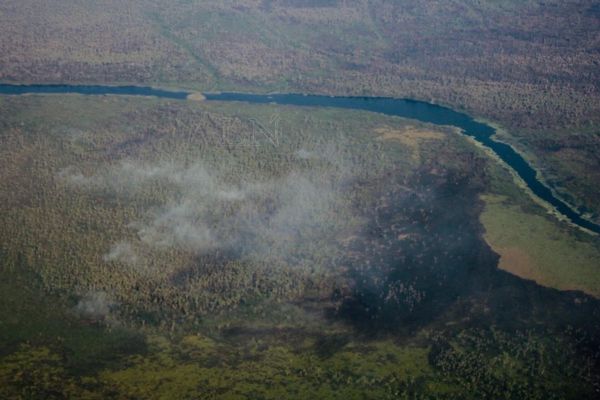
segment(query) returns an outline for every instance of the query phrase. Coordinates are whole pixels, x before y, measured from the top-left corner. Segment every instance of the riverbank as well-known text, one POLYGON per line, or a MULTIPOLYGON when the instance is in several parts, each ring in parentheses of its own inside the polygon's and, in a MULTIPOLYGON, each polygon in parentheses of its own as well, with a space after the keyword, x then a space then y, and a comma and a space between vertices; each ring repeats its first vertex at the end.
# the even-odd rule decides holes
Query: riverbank
MULTIPOLYGON (((469 136, 494 153, 520 177, 526 187, 543 202, 548 203, 547 209, 554 208, 553 214, 565 219, 589 233, 600 234, 600 225, 588 220, 576 209, 555 195, 554 190, 539 179, 539 174, 524 157, 510 145, 493 139, 497 131, 493 126, 479 121, 466 114, 455 111, 449 108, 415 100, 372 97, 341 97, 298 94, 274 94, 270 95, 239 93, 202 93, 202 100, 217 101, 236 101, 260 104, 273 103, 283 105, 342 108, 368 111, 417 120, 437 125, 456 126, 467 136, 469 136)), ((9 94, 16 95, 30 93, 76 93, 90 95, 120 95, 153 96, 164 98, 198 100, 196 92, 170 91, 148 87, 128 86, 104 86, 98 85, 88 86, 50 85, 0 85, 0 94, 9 94)))

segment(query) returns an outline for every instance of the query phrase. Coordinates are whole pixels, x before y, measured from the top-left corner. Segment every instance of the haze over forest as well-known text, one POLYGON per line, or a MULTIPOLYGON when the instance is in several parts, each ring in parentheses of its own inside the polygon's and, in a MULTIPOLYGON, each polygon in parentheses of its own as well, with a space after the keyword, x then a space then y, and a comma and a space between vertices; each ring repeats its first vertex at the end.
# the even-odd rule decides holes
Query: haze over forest
POLYGON ((600 6, 593 0, 468 0, 252 0, 232 1, 4 0, 0 5, 0 110, 0 398, 13 399, 595 399, 600 391, 600 236, 565 216, 524 179, 513 160, 519 155, 536 173, 535 179, 588 224, 600 224, 600 6), (501 154, 455 124, 441 124, 449 114, 496 132, 491 139, 511 146, 514 152, 501 154), (414 117, 390 113, 403 102, 380 98, 413 99, 414 117), (348 95, 368 106, 340 108, 348 95))

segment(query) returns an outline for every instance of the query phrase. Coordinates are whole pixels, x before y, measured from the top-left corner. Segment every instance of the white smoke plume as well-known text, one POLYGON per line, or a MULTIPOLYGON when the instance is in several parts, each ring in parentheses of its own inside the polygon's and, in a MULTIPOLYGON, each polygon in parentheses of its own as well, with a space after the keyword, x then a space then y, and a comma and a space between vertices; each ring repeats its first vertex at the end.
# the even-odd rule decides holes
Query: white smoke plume
POLYGON ((135 264, 138 262, 139 258, 135 252, 131 244, 127 242, 118 242, 113 245, 110 249, 108 253, 103 256, 104 261, 109 262, 118 262, 128 264, 135 264))
POLYGON ((75 312, 82 317, 87 318, 95 319, 97 320, 106 318, 110 314, 111 308, 115 304, 109 298, 109 296, 104 292, 91 292, 82 298, 75 307, 75 312))
MULTIPOLYGON (((208 168, 200 163, 184 166, 170 161, 153 165, 126 161, 104 173, 86 177, 72 170, 63 171, 62 176, 72 184, 119 193, 161 193, 160 205, 149 208, 144 219, 130 223, 141 243, 152 248, 177 248, 201 254, 219 248, 257 252, 266 251, 270 253, 285 252, 284 248, 294 241, 305 240, 318 240, 343 207, 337 181, 320 175, 298 172, 291 172, 267 181, 236 179, 236 174, 208 168)), ((114 245, 104 257, 104 261, 134 264, 139 260, 130 243, 120 242, 114 245)), ((333 156, 330 149, 325 149, 328 156, 333 156)))

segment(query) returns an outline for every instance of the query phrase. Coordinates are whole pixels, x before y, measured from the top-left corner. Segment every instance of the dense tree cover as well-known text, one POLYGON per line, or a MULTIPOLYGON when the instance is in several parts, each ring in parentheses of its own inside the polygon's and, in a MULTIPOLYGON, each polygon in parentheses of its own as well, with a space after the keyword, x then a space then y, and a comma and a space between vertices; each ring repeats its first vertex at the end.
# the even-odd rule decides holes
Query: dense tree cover
POLYGON ((2 6, 2 79, 23 82, 146 82, 193 86, 204 89, 240 88, 313 91, 340 94, 369 94, 431 98, 476 112, 515 128, 573 127, 597 120, 598 100, 597 50, 595 42, 598 14, 593 2, 584 0, 572 2, 458 1, 393 2, 367 1, 298 2, 256 1, 233 2, 185 1, 167 4, 150 0, 129 4, 107 0, 85 4, 65 0, 41 5, 29 2, 7 3, 2 6))
MULTIPOLYGON (((41 3, 34 1, 7 1, 0 5, 0 80, 14 82, 139 83, 209 90, 297 91, 318 93, 410 97, 444 103, 499 122, 510 131, 509 142, 529 141, 534 133, 547 137, 549 128, 558 144, 570 140, 572 132, 597 128, 600 106, 597 38, 600 14, 594 1, 516 1, 510 0, 394 1, 366 0, 344 1, 187 1, 166 2, 151 0, 125 3, 112 0, 85 2, 64 0, 41 3)), ((559 156, 539 142, 537 146, 523 146, 519 149, 534 156, 534 164, 544 172, 545 179, 554 182, 574 204, 598 212, 597 178, 585 175, 598 163, 598 152, 589 153, 565 143, 559 156)), ((584 135, 597 148, 598 135, 584 135)))
POLYGON ((74 96, 27 96, 2 99, 0 162, 0 256, 0 324, 0 374, 0 395, 9 398, 283 398, 495 398, 501 392, 512 398, 593 398, 599 382, 598 300, 577 292, 566 293, 540 287, 497 270, 497 257, 482 239, 480 194, 492 190, 510 194, 532 213, 543 213, 513 184, 510 176, 454 131, 368 113, 281 107, 74 96))

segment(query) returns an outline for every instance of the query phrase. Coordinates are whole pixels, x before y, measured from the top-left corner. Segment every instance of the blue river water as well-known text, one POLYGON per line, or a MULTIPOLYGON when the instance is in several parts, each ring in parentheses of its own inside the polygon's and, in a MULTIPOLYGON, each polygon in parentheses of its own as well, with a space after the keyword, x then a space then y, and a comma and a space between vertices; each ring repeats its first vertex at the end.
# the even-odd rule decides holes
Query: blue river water
MULTIPOLYGON (((438 125, 449 125, 458 127, 466 134, 490 149, 519 175, 534 194, 554 207, 560 213, 573 223, 595 233, 600 234, 600 225, 585 219, 582 214, 554 195, 551 189, 539 180, 535 171, 520 154, 510 146, 492 139, 496 129, 486 124, 477 121, 468 115, 442 106, 414 100, 377 97, 345 97, 293 94, 204 93, 207 101, 235 101, 259 104, 273 103, 283 105, 319 107, 329 107, 362 110, 407 118, 438 125)), ((113 95, 152 96, 173 99, 186 99, 190 92, 174 91, 138 86, 65 85, 20 85, 0 84, 0 95, 75 93, 89 95, 113 95)))

